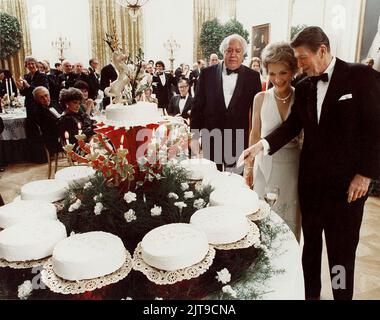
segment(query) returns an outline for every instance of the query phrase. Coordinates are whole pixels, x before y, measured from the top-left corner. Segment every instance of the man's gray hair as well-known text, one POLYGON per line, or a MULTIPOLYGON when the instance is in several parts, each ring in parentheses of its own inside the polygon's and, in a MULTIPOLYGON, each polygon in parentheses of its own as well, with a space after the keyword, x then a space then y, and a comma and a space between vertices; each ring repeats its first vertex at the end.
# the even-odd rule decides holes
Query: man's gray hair
POLYGON ((247 49, 248 45, 246 40, 241 36, 237 34, 232 34, 224 39, 221 44, 219 50, 223 55, 224 55, 231 41, 236 40, 240 42, 242 46, 244 55, 248 54, 247 53, 247 49))
POLYGON ((34 99, 36 99, 36 96, 39 91, 47 91, 45 92, 49 93, 49 91, 46 87, 42 86, 38 86, 40 87, 36 87, 33 91, 32 94, 34 99))
POLYGON ((27 63, 33 61, 31 62, 35 62, 36 66, 38 62, 36 58, 35 60, 35 58, 31 56, 27 56, 27 58, 26 56, 24 62, 26 67, 27 63))

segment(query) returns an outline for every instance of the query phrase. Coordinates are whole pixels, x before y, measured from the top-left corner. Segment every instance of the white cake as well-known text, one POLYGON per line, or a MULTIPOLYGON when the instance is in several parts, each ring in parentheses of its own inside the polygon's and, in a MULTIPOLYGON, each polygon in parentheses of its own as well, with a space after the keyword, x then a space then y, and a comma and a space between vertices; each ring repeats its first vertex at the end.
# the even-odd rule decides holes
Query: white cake
POLYGON ((210 194, 210 206, 232 206, 241 209, 247 215, 253 214, 258 211, 259 207, 259 200, 258 196, 256 192, 248 188, 240 187, 242 188, 231 188, 229 189, 221 188, 214 191, 210 194))
POLYGON ((57 220, 56 207, 51 203, 46 201, 36 200, 22 200, 13 202, 2 207, 0 207, 0 228, 4 229, 12 226, 16 224, 25 222, 30 221, 53 220, 57 220))
POLYGON ((230 190, 236 188, 248 188, 244 178, 241 176, 234 173, 226 172, 221 172, 217 171, 217 172, 212 173, 205 176, 202 181, 202 185, 205 186, 210 185, 213 189, 217 190, 218 189, 225 189, 230 190))
POLYGON ((209 247, 207 236, 203 231, 189 224, 177 223, 179 224, 172 224, 164 225, 153 230, 146 234, 141 243, 143 260, 149 265, 161 270, 172 271, 189 267, 203 260, 208 253, 209 247))
POLYGON ((106 123, 111 125, 122 126, 144 126, 148 124, 156 123, 162 120, 161 115, 156 104, 147 102, 140 101, 133 105, 113 104, 106 107, 106 123))
POLYGON ((190 223, 194 225, 205 232, 208 238, 209 244, 227 244, 237 242, 246 236, 248 232, 249 226, 248 220, 244 214, 237 208, 224 206, 216 206, 202 209, 195 212, 191 218, 190 223))
POLYGON ((207 159, 188 159, 180 162, 180 165, 187 170, 188 174, 188 178, 192 180, 202 180, 206 175, 213 174, 217 173, 217 167, 215 163, 207 159))
POLYGON ((76 186, 74 185, 82 186, 90 180, 95 174, 95 170, 92 168, 88 166, 72 166, 59 170, 55 175, 55 179, 60 180, 66 181, 70 186, 76 186))
POLYGON ((58 201, 64 199, 68 187, 68 183, 65 181, 53 179, 49 180, 42 180, 31 182, 25 185, 21 189, 21 200, 41 200, 45 201, 52 202, 58 201))
POLYGON ((88 232, 90 233, 76 234, 58 243, 54 249, 52 260, 54 272, 61 278, 72 281, 76 281, 101 277, 113 273, 122 267, 126 260, 126 250, 120 238, 112 234, 103 232, 88 232))
POLYGON ((44 221, 40 221, 21 223, 10 227, 0 232, 0 259, 4 259, 11 262, 18 261, 23 261, 38 260, 52 255, 55 245, 59 242, 67 237, 66 229, 62 222, 46 220, 44 221))

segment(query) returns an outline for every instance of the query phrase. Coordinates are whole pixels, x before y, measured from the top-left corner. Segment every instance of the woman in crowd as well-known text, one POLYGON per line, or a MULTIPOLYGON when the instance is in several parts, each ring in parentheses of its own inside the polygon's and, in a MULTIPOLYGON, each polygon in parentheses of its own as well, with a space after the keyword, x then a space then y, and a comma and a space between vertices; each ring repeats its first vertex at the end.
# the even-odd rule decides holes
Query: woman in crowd
MULTIPOLYGON (((288 43, 275 43, 266 47, 263 53, 263 63, 269 77, 269 81, 273 84, 273 88, 261 93, 257 94, 254 100, 252 125, 253 125, 250 135, 250 146, 256 143, 264 137, 279 127, 289 116, 294 99, 294 89, 291 85, 292 80, 297 71, 297 62, 292 49, 288 43)), ((298 140, 293 140, 278 152, 272 156, 260 154, 253 160, 245 166, 244 174, 246 181, 249 186, 254 186, 254 189, 260 197, 264 197, 265 193, 265 187, 270 186, 278 186, 280 190, 278 199, 273 209, 282 217, 299 240, 301 227, 297 186, 300 149, 298 140)))
POLYGON ((262 72, 261 59, 257 57, 253 57, 251 61, 250 69, 251 67, 251 69, 256 71, 260 73, 260 78, 262 85, 262 89, 264 92, 267 88, 266 87, 266 81, 263 75, 262 76, 262 72))
POLYGON ((59 134, 62 141, 66 141, 67 137, 65 134, 67 132, 69 135, 69 139, 70 143, 76 145, 77 141, 75 137, 79 133, 85 134, 87 143, 95 133, 94 128, 95 121, 90 119, 88 115, 80 110, 81 104, 84 99, 82 92, 76 88, 70 88, 68 89, 62 89, 60 96, 60 102, 67 107, 58 121, 59 134))
POLYGON ((96 105, 96 103, 93 99, 89 98, 89 86, 85 81, 79 80, 75 82, 74 87, 74 88, 78 89, 82 92, 83 96, 83 100, 82 103, 80 107, 80 111, 90 116, 94 110, 96 105))

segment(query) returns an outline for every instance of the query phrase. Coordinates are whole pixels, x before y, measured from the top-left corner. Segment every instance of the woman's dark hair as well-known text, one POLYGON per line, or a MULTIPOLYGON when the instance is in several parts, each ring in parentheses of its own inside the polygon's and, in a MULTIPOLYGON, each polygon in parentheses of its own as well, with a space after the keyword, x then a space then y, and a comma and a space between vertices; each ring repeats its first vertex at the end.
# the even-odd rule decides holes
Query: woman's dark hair
POLYGON ((315 54, 321 46, 321 45, 325 45, 330 53, 330 43, 329 39, 322 29, 319 27, 311 26, 313 27, 307 27, 297 34, 291 43, 291 48, 296 48, 301 46, 305 46, 309 48, 315 54))
POLYGON ((79 89, 75 88, 71 88, 67 89, 62 89, 60 93, 59 98, 61 104, 65 105, 69 102, 74 101, 80 101, 82 102, 84 98, 82 93, 79 89))
POLYGON ((85 90, 89 91, 89 86, 85 81, 79 80, 74 83, 74 88, 76 88, 80 90, 85 90))

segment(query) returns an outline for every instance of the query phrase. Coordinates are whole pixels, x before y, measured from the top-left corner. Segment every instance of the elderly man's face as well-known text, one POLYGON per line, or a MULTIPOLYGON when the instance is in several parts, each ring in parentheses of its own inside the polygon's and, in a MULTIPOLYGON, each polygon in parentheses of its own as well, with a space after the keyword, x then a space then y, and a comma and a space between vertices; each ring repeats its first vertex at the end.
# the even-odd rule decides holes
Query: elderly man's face
POLYGON ((215 54, 214 54, 210 56, 210 58, 209 62, 210 66, 213 65, 215 65, 219 63, 219 60, 217 55, 215 54))
POLYGON ((241 43, 237 40, 233 39, 229 43, 227 48, 224 54, 224 61, 227 68, 231 70, 235 70, 239 68, 241 65, 243 61, 244 57, 244 51, 241 43))
POLYGON ((75 73, 79 74, 83 72, 83 65, 81 63, 77 63, 76 65, 75 63, 75 73))
POLYGON ((72 70, 72 66, 70 62, 67 62, 62 65, 64 73, 70 73, 72 70))
POLYGON ((49 107, 51 102, 50 95, 48 90, 39 90, 36 94, 35 99, 37 103, 45 107, 49 107))

